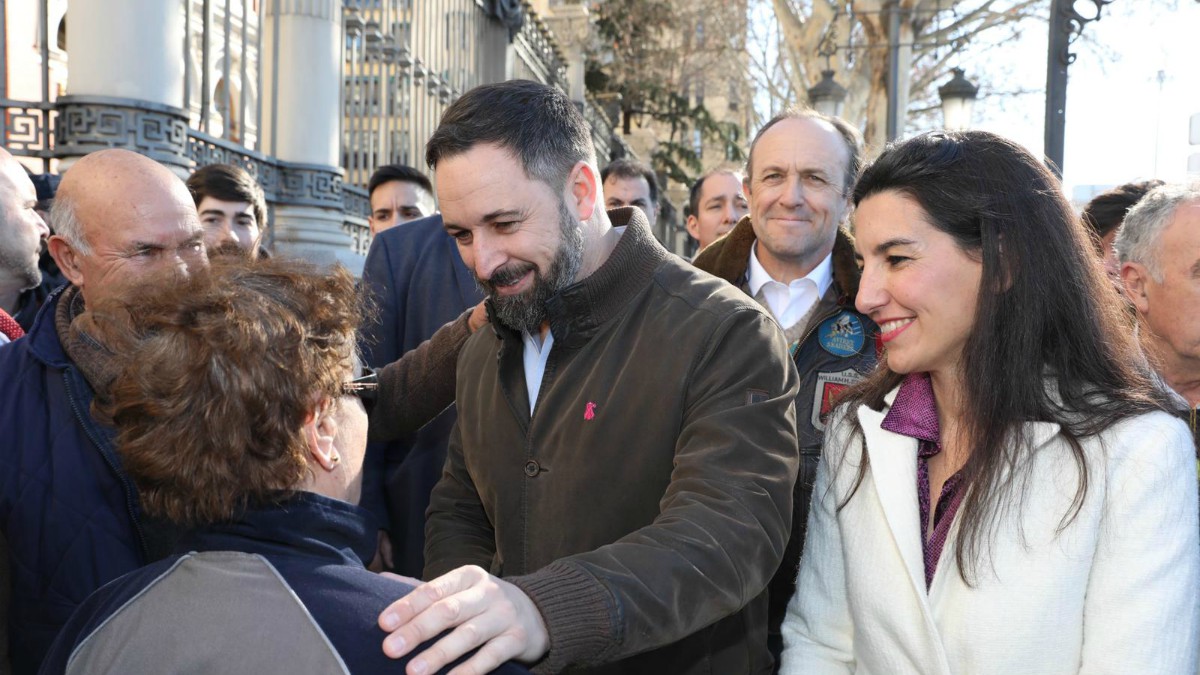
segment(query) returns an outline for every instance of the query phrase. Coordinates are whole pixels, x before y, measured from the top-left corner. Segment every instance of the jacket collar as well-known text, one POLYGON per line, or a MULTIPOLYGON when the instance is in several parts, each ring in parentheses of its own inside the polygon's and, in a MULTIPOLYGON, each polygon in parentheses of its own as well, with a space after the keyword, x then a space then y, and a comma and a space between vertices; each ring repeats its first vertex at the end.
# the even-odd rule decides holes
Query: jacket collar
MULTIPOLYGON (((711 244, 696 257, 694 266, 738 286, 745 282, 750 251, 756 240, 750 215, 743 217, 731 231, 711 244)), ((832 255, 834 284, 839 290, 839 304, 853 301, 859 286, 860 273, 854 257, 854 238, 846 228, 840 226, 835 239, 832 255)))
POLYGON ((367 512, 352 504, 309 492, 300 491, 292 494, 281 493, 278 503, 246 508, 233 521, 205 526, 183 535, 176 548, 177 552, 200 551, 234 551, 267 555, 298 554, 337 564, 361 567, 374 556, 376 544, 374 527, 367 512))
MULTIPOLYGON (((924 570, 922 528, 917 507, 917 488, 916 483, 918 439, 883 429, 882 424, 899 391, 899 386, 885 396, 885 406, 879 411, 864 405, 858 407, 857 415, 863 434, 865 451, 869 458, 871 481, 877 493, 897 550, 900 554, 917 595, 923 599, 927 598, 924 570)), ((1025 422, 1020 432, 1029 448, 1036 449, 1053 439, 1061 429, 1058 424, 1047 422, 1025 422)), ((952 555, 953 543, 958 529, 954 526, 942 555, 952 555)))
POLYGON ((56 325, 57 308, 60 300, 64 295, 67 289, 76 287, 68 284, 60 287, 50 294, 38 312, 37 316, 26 337, 29 342, 30 353, 37 359, 46 365, 54 368, 63 369, 71 364, 62 343, 56 325))
MULTIPOLYGON (((650 282, 656 270, 671 254, 654 239, 645 216, 637 207, 624 207, 607 212, 613 227, 627 227, 606 261, 592 274, 560 291, 549 299, 546 306, 555 345, 567 348, 577 348, 587 343, 607 321, 617 315, 633 296, 650 282)), ((520 340, 519 334, 493 320, 492 325, 497 335, 504 339, 520 340)), ((489 315, 495 317, 489 300, 489 315)))

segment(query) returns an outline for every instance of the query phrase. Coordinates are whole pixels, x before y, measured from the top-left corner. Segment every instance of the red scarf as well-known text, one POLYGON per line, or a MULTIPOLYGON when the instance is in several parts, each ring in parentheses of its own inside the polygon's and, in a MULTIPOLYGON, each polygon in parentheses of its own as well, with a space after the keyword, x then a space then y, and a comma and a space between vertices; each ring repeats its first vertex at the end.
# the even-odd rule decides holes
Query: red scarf
POLYGON ((7 313, 2 309, 0 309, 0 332, 7 336, 12 341, 24 336, 24 331, 18 323, 7 313))

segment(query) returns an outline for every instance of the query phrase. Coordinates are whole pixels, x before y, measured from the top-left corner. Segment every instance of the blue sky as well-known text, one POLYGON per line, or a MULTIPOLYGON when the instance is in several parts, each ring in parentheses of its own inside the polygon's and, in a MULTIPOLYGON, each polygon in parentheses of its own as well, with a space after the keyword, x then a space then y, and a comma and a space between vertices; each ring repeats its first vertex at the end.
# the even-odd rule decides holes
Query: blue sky
MULTIPOLYGON (((1200 112, 1200 3, 1193 0, 1115 0, 1098 21, 1086 24, 1086 41, 1076 43, 1077 61, 1069 68, 1064 183, 1070 196, 1076 186, 1109 185, 1155 177, 1170 181, 1185 180, 1188 154, 1200 153, 1200 146, 1190 146, 1188 135, 1189 117, 1200 112)), ((1039 91, 990 101, 983 90, 976 107, 975 126, 1014 138, 1036 153, 1042 152, 1047 38, 1046 26, 1028 25, 1017 41, 1001 46, 1006 77, 1039 91)), ((994 63, 998 54, 995 47, 975 57, 994 63)))

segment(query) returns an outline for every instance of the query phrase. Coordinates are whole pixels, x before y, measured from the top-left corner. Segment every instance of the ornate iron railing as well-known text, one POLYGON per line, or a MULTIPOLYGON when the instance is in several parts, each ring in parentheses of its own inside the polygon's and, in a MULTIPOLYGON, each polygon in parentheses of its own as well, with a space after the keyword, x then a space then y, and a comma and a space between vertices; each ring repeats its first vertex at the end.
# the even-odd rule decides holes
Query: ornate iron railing
POLYGON ((54 158, 53 137, 52 131, 55 125, 57 114, 53 103, 32 101, 20 101, 0 98, 0 136, 3 146, 12 154, 21 156, 42 158, 45 172, 49 172, 49 161, 54 158))
POLYGON ((347 184, 366 185, 375 167, 394 163, 423 166, 423 146, 434 130, 445 108, 463 92, 475 86, 505 79, 506 28, 489 18, 476 0, 344 0, 345 62, 344 66, 342 163, 347 172, 347 184))
POLYGON ((633 156, 633 152, 621 136, 617 134, 611 120, 597 101, 588 93, 583 101, 581 110, 592 131, 592 136, 598 163, 602 166, 616 159, 633 156))
MULTIPOLYGON (((369 243, 369 201, 363 187, 376 167, 393 162, 422 167, 423 148, 447 106, 467 89, 511 76, 537 80, 567 91, 566 63, 551 31, 525 0, 526 20, 509 44, 508 29, 489 15, 483 0, 343 0, 345 53, 342 119, 342 171, 282 162, 262 151, 268 146, 259 137, 264 111, 263 34, 274 28, 265 13, 266 3, 247 0, 179 0, 185 15, 183 47, 187 65, 183 74, 182 109, 116 98, 59 96, 65 89, 67 58, 61 27, 65 20, 63 4, 37 0, 33 63, 40 63, 22 85, 12 85, 0 76, 0 144, 17 156, 41 159, 43 172, 55 170, 55 159, 113 146, 129 147, 181 169, 221 162, 242 166, 262 184, 269 204, 308 204, 341 209, 356 252, 365 252, 369 243)), ((600 163, 631 153, 601 108, 590 96, 580 105, 591 127, 600 163)), ((15 45, 8 45, 7 0, 0 0, 0 74, 10 72, 15 45)))
POLYGON ((528 0, 522 1, 527 16, 514 41, 517 58, 514 77, 533 80, 557 87, 564 91, 569 91, 566 82, 566 63, 554 39, 553 34, 533 9, 528 0))

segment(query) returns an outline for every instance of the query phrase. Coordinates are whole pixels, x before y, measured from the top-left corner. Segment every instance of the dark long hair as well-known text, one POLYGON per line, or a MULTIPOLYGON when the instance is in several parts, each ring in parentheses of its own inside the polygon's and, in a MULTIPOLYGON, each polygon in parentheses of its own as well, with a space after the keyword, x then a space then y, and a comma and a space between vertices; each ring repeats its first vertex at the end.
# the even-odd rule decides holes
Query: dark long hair
MULTIPOLYGON (((1164 402, 1145 369, 1133 336, 1122 328, 1121 309, 1093 257, 1088 236, 1063 195, 1058 181, 1041 162, 1015 143, 985 131, 927 133, 889 146, 861 175, 853 192, 854 205, 873 195, 893 190, 917 201, 937 229, 951 236, 962 251, 983 263, 975 320, 964 348, 962 369, 965 419, 960 420, 972 453, 961 470, 960 489, 968 491, 960 507, 960 531, 955 554, 963 580, 970 584, 1001 519, 1019 511, 1032 470, 1031 449, 1021 434, 1021 424, 1032 421, 1057 422, 1073 453, 1079 476, 1077 492, 1059 527, 1068 525, 1082 506, 1089 480, 1082 439, 1098 434, 1123 418, 1162 408, 1164 402)), ((843 401, 882 410, 885 396, 905 377, 888 369, 885 353, 875 374, 848 392, 843 401)), ((868 458, 864 452, 856 484, 841 506, 851 499, 865 476, 868 458)), ((862 437, 855 415, 848 416, 853 432, 862 437)))

